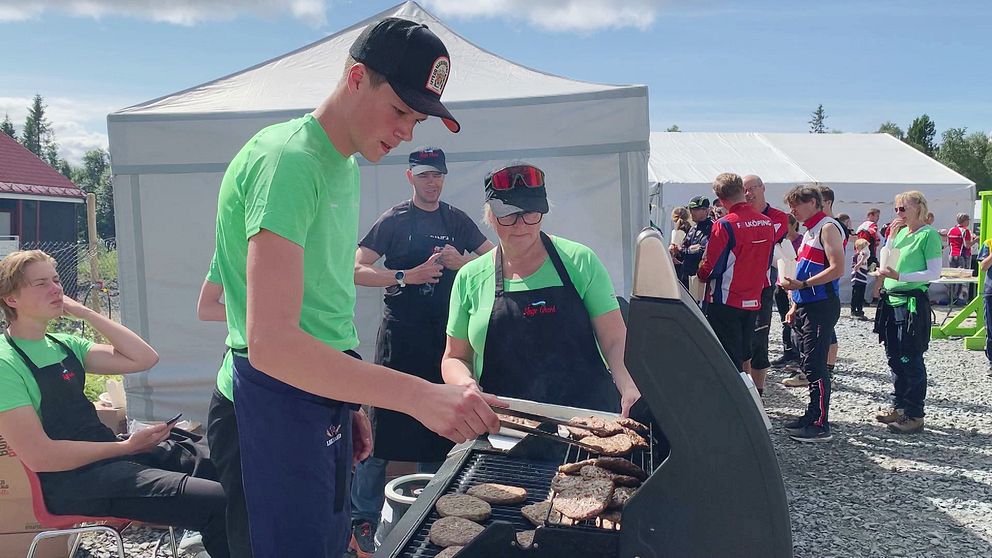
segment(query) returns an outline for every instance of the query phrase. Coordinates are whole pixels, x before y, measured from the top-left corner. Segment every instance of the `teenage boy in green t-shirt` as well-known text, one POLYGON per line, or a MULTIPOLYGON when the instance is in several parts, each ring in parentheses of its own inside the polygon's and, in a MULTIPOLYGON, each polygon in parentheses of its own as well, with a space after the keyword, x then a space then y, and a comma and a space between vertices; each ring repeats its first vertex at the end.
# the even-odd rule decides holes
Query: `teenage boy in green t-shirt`
POLYGON ((218 200, 216 249, 233 358, 233 394, 253 557, 297 556, 338 558, 345 550, 350 534, 349 485, 353 462, 367 457, 371 448, 370 425, 356 403, 408 413, 434 431, 458 443, 498 429, 500 423, 488 404, 500 405, 499 400, 462 386, 440 385, 355 359, 358 340, 354 324, 354 252, 358 235, 359 172, 353 154, 358 153, 375 163, 402 142, 411 140, 414 126, 431 115, 441 117, 452 132, 460 127, 440 100, 451 66, 444 44, 425 26, 397 18, 386 18, 367 27, 350 49, 351 58, 335 90, 310 115, 262 130, 239 151, 224 176, 218 200))

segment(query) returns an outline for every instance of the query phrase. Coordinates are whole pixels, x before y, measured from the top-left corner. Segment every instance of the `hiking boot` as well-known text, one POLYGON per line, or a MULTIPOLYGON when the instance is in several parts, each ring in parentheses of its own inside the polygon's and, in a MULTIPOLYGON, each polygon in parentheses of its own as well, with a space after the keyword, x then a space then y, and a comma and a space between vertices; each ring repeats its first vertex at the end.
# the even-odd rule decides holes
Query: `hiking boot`
POLYGON ((798 359, 798 357, 787 355, 783 355, 780 357, 775 359, 770 362, 771 366, 776 367, 780 367, 792 362, 796 362, 798 359))
POLYGON ((375 548, 374 538, 376 529, 376 525, 367 520, 357 520, 352 522, 352 536, 349 545, 349 551, 354 553, 357 558, 372 558, 375 548))
POLYGON ((806 443, 816 443, 827 442, 833 439, 828 425, 820 426, 809 424, 801 429, 797 429, 789 432, 789 437, 793 440, 806 443))
POLYGON ((892 432, 902 434, 910 434, 920 432, 924 427, 924 421, 923 417, 914 418, 902 415, 899 420, 888 425, 888 429, 892 432))
POLYGON ((796 373, 782 381, 782 384, 787 387, 791 387, 795 388, 806 387, 809 385, 809 382, 805 375, 797 371, 796 373))
POLYGON ((884 424, 891 424, 900 420, 904 415, 901 409, 888 408, 883 411, 878 412, 875 417, 876 420, 884 424))

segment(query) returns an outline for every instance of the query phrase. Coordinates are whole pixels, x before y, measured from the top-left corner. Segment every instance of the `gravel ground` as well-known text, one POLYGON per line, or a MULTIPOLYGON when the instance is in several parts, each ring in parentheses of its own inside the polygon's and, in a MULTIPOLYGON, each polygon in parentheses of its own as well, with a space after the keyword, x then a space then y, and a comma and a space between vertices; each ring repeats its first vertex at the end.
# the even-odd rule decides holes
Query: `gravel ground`
MULTIPOLYGON (((155 529, 145 526, 127 528, 123 535, 126 557, 131 558, 172 558, 172 553, 167 529, 155 529)), ((114 539, 107 534, 85 535, 79 549, 74 558, 109 558, 118 556, 114 539)), ((194 558, 194 554, 179 552, 180 558, 194 558)), ((176 529, 177 545, 183 534, 183 529, 176 529)))
MULTIPOLYGON (((851 320, 845 307, 837 328, 840 349, 831 404, 832 443, 816 445, 795 443, 782 432, 781 423, 805 410, 806 389, 785 388, 778 382, 788 374, 773 370, 769 376, 764 401, 773 423, 772 435, 789 498, 796 558, 871 557, 992 557, 992 379, 986 376, 987 363, 982 352, 964 350, 961 340, 933 341, 926 356, 929 377, 925 431, 914 435, 893 435, 873 419, 875 412, 886 404, 891 385, 884 354, 868 322, 851 320)), ((152 558, 157 540, 162 539, 154 557, 172 556, 163 531, 141 528, 124 533, 129 557, 152 558)), ((102 558, 114 555, 109 537, 88 537, 77 556, 102 558)), ((774 322, 771 334, 773 355, 780 347, 780 327, 774 322)), ((874 308, 865 308, 870 317, 874 308)))
MULTIPOLYGON (((969 557, 992 556, 992 378, 986 377, 987 362, 982 352, 964 350, 962 340, 934 340, 925 356, 928 372, 925 431, 914 435, 894 435, 874 419, 874 412, 886 405, 891 383, 883 349, 871 331, 872 323, 852 320, 846 307, 837 326, 839 356, 834 378, 830 417, 833 440, 825 444, 801 444, 788 439, 780 424, 804 411, 807 399, 805 389, 785 388, 778 382, 788 375, 776 370, 769 375, 764 401, 773 425, 772 436, 785 482, 790 508, 796 558, 857 557, 969 557)), ((773 323, 772 350, 780 349, 780 328, 773 323)), ((866 308, 866 313, 873 317, 873 308, 866 308)))

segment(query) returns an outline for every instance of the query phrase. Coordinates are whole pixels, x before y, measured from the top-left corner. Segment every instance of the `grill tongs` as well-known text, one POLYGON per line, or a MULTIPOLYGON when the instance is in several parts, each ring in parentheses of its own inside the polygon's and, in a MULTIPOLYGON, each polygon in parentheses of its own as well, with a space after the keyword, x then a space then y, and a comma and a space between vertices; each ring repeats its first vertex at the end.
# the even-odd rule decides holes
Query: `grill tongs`
MULTIPOLYGON (((594 454, 600 454, 602 450, 594 446, 578 441, 562 437, 555 433, 548 432, 535 428, 500 419, 500 425, 505 428, 518 431, 560 443, 576 446, 594 454)), ((529 420, 541 423, 547 423, 590 431, 590 433, 594 433, 592 428, 579 424, 575 424, 565 420, 545 416, 507 408, 491 406, 495 413, 529 420)))

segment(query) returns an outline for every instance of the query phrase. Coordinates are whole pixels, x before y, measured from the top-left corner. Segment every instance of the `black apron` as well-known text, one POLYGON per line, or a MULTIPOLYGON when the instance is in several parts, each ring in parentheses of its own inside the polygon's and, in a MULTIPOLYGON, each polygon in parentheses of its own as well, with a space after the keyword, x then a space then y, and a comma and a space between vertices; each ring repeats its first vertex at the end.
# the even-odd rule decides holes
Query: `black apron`
POLYGON ((504 290, 502 247, 497 247, 495 259, 495 300, 488 328, 480 386, 486 393, 541 402, 614 412, 620 411, 620 396, 600 353, 591 319, 551 239, 542 232, 541 239, 563 285, 521 292, 508 292, 504 290))
MULTIPOLYGON (((90 515, 106 515, 101 504, 90 500, 147 496, 176 496, 183 478, 170 472, 185 472, 210 479, 212 465, 202 447, 193 443, 200 438, 174 429, 171 437, 148 453, 100 461, 69 471, 38 473, 46 501, 51 512, 90 515)), ((50 439, 96 442, 115 442, 120 441, 110 429, 100 422, 93 404, 84 396, 85 374, 83 366, 70 348, 50 334, 46 336, 65 351, 66 357, 60 362, 39 369, 5 331, 5 339, 28 367, 37 382, 41 395, 40 411, 43 429, 50 439)))
MULTIPOLYGON (((446 341, 445 329, 450 295, 456 271, 444 269, 438 284, 395 286, 387 288, 385 296, 386 307, 377 337, 375 363, 437 383, 442 383, 440 364, 446 341)), ((430 463, 443 461, 454 443, 436 434, 408 415, 390 410, 375 408, 371 414, 374 436, 373 456, 381 459, 430 463)), ((449 240, 435 239, 426 234, 419 234, 416 213, 410 208, 410 226, 406 254, 389 258, 396 269, 410 269, 423 263, 437 250, 448 244, 459 247, 453 236, 452 224, 447 214, 451 210, 443 202, 437 210, 449 240)))

